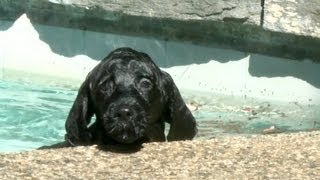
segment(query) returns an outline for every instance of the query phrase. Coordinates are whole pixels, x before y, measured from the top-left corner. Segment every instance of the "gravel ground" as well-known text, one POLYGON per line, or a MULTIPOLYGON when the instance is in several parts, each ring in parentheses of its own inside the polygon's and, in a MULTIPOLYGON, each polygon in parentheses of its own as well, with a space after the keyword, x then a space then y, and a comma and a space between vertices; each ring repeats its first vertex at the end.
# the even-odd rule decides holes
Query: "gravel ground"
POLYGON ((239 136, 230 136, 218 137, 208 140, 199 140, 178 142, 162 143, 152 143, 144 144, 142 148, 135 152, 118 152, 113 147, 108 147, 109 150, 102 150, 96 146, 57 149, 51 150, 36 150, 18 153, 0 154, 0 179, 305 179, 320 179, 320 131, 309 132, 286 134, 264 135, 254 135, 249 137, 239 136))

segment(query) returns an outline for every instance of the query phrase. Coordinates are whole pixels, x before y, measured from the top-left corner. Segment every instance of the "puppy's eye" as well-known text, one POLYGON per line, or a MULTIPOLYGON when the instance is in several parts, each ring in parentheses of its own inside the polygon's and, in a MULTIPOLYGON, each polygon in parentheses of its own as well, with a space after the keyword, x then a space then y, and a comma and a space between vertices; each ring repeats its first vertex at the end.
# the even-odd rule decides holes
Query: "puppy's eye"
POLYGON ((114 91, 115 85, 113 80, 109 80, 105 82, 100 85, 99 87, 102 92, 107 94, 109 95, 114 91))
POLYGON ((142 78, 139 82, 139 87, 143 89, 151 89, 153 85, 150 79, 144 78, 142 78))

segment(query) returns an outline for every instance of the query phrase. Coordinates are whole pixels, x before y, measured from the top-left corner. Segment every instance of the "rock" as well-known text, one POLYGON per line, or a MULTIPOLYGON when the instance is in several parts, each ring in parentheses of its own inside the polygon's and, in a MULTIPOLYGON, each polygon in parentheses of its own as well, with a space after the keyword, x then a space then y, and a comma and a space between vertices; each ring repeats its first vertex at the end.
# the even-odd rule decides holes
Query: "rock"
POLYGON ((274 125, 270 126, 270 127, 263 130, 262 133, 265 134, 270 134, 281 133, 282 132, 279 128, 274 125))
POLYGON ((14 21, 22 14, 26 13, 33 23, 73 28, 100 32, 152 37, 159 39, 179 41, 187 41, 207 46, 236 49, 242 51, 295 59, 303 59, 307 58, 320 62, 320 34, 319 30, 320 2, 316 0, 286 0, 282 1, 276 0, 265 1, 261 0, 232 0, 228 1, 222 0, 208 0, 204 1, 192 0, 165 0, 161 1, 151 0, 140 0, 136 1, 118 0, 101 1, 95 0, 26 0, 22 1, 10 0, 1 0, 0 5, 0 19, 14 21))
POLYGON ((191 0, 187 1, 183 0, 173 0, 153 1, 141 0, 137 1, 117 0, 106 1, 88 0, 27 0, 23 1, 8 0, 4 1, 0 1, 0 19, 9 20, 16 20, 22 13, 26 13, 33 23, 74 28, 78 29, 102 32, 142 36, 150 36, 163 39, 186 41, 208 45, 214 44, 225 47, 234 47, 241 50, 254 49, 255 45, 249 43, 252 36, 257 37, 256 33, 260 23, 261 5, 260 0, 243 0, 240 4, 238 0, 231 0, 227 2, 222 0, 211 0, 203 1, 191 0))
POLYGON ((316 0, 285 0, 281 1, 277 0, 269 0, 265 1, 264 10, 264 15, 263 28, 273 33, 269 37, 272 45, 278 48, 278 54, 283 53, 291 54, 297 58, 310 57, 311 59, 315 59, 320 60, 320 1, 316 0))
POLYGON ((273 31, 286 32, 298 35, 311 36, 315 37, 320 38, 320 4, 318 0, 285 0, 281 1, 277 0, 270 0, 265 2, 264 11, 264 28, 273 31))
POLYGON ((226 3, 225 1, 194 1, 175 0, 151 1, 143 0, 137 1, 117 0, 105 1, 71 0, 66 1, 58 0, 50 0, 46 1, 40 0, 28 0, 21 2, 12 0, 0 1, 2 19, 14 19, 25 12, 36 22, 40 23, 76 27, 82 25, 87 25, 89 29, 97 31, 109 31, 112 29, 117 30, 121 27, 112 27, 109 23, 114 23, 123 26, 137 27, 140 32, 147 33, 148 28, 159 28, 162 32, 169 33, 165 31, 171 30, 171 33, 182 33, 185 31, 174 25, 178 25, 192 27, 187 25, 196 23, 195 21, 222 21, 243 24, 259 25, 261 9, 259 0, 249 1, 243 1, 240 5, 238 0, 232 0, 226 3), (62 20, 57 17, 64 17, 62 20), (137 20, 137 22, 131 21, 132 20, 137 20), (155 22, 163 22, 158 24, 155 22), (41 15, 37 17, 34 15, 41 15))

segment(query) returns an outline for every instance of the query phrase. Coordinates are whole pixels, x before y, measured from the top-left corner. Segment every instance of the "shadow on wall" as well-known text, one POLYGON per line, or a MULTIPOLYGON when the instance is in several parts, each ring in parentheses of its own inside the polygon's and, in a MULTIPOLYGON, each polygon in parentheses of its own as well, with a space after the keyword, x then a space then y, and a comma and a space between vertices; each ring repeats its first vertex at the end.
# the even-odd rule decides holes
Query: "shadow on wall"
MULTIPOLYGON (((33 25, 39 34, 41 40, 47 43, 51 48, 53 52, 69 57, 83 54, 97 60, 101 60, 111 51, 119 47, 130 47, 149 54, 156 63, 161 67, 166 68, 176 66, 195 64, 202 64, 214 60, 223 63, 241 60, 247 56, 245 53, 233 50, 213 48, 187 43, 160 40, 152 38, 138 37, 102 33, 65 28, 40 25, 33 25)), ((316 64, 310 61, 303 62, 294 60, 290 60, 253 54, 250 56, 249 67, 249 73, 255 77, 266 77, 270 78, 275 77, 281 77, 292 76, 306 81, 316 87, 320 89, 320 80, 316 77, 320 77, 320 64, 316 64)))
POLYGON ((251 55, 249 63, 249 71, 250 75, 257 77, 266 77, 270 78, 275 77, 283 77, 290 76, 298 78, 306 81, 317 88, 320 88, 320 64, 317 64, 310 61, 304 61, 304 62, 292 60, 286 60, 278 58, 265 56, 261 55, 251 55))
POLYGON ((144 37, 137 37, 122 35, 103 33, 66 28, 56 27, 41 25, 33 25, 37 32, 39 33, 40 39, 48 44, 53 52, 68 57, 72 57, 78 55, 86 55, 96 60, 101 60, 111 51, 119 47, 130 47, 149 54, 156 63, 161 67, 168 67, 193 64, 199 64, 206 63, 211 60, 215 60, 222 63, 239 60, 247 56, 244 53, 232 50, 225 50, 190 44, 190 43, 173 42, 144 37))
MULTIPOLYGON (((195 64, 201 64, 206 63, 212 60, 222 63, 241 60, 247 56, 245 53, 233 50, 221 49, 197 45, 192 44, 188 42, 180 42, 166 41, 153 38, 128 36, 86 31, 76 29, 48 26, 44 25, 32 24, 38 33, 41 40, 48 44, 53 52, 68 57, 72 57, 78 55, 86 55, 91 58, 97 60, 102 60, 111 51, 119 47, 130 47, 149 54, 154 61, 161 67, 166 68, 176 66, 195 64)), ((259 77, 279 77, 292 76, 306 81, 316 87, 320 89, 320 80, 316 77, 320 77, 320 64, 316 64, 311 62, 304 62, 257 55, 250 55, 249 72, 252 76, 259 77)), ((13 22, 5 21, 0 21, 0 30, 6 30, 12 26, 13 22)))
POLYGON ((14 22, 10 21, 8 21, 0 20, 0 31, 4 31, 7 30, 11 27, 12 27, 12 26, 14 22))

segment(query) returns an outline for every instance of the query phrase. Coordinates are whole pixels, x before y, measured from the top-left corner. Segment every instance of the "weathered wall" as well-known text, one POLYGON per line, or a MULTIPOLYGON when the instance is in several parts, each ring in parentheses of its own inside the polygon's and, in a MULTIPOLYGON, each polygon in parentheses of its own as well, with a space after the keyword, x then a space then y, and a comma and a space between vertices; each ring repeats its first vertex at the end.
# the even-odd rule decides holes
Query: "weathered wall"
POLYGON ((0 19, 5 20, 16 20, 21 14, 26 13, 33 23, 75 28, 83 30, 153 37, 164 40, 190 41, 199 44, 216 47, 232 48, 246 52, 251 52, 295 59, 311 59, 315 61, 320 61, 320 1, 316 0, 210 0, 203 1, 193 0, 141 0, 137 1, 119 0, 102 1, 98 0, 1 0, 0 5, 0 19))
POLYGON ((214 94, 214 98, 218 94, 243 97, 247 100, 253 100, 250 98, 257 98, 269 100, 278 100, 286 102, 296 102, 306 104, 320 104, 320 63, 308 61, 295 61, 287 59, 271 57, 227 49, 215 48, 187 43, 161 40, 155 38, 137 37, 95 32, 87 30, 85 31, 77 29, 65 28, 55 26, 39 25, 30 21, 26 15, 22 15, 14 22, 0 20, 0 28, 7 30, 0 30, 0 80, 15 80, 64 86, 78 87, 84 79, 88 72, 104 57, 111 51, 118 47, 127 46, 148 53, 156 63, 166 71, 170 73, 178 86, 183 91, 191 90, 205 94, 214 94))

